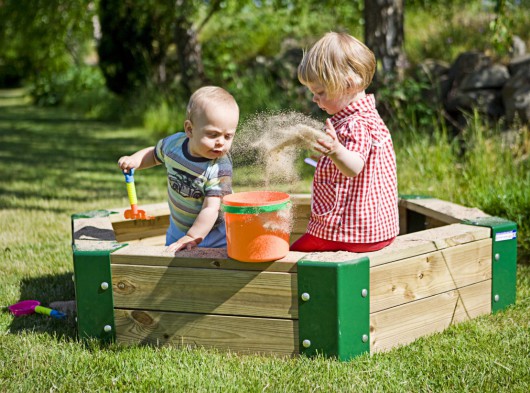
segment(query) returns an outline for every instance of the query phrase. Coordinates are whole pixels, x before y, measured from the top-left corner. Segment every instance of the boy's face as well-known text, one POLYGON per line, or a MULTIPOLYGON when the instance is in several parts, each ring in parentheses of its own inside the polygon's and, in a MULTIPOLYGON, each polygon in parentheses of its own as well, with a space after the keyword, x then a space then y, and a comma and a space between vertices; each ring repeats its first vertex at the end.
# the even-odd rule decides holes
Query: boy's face
POLYGON ((306 85, 313 95, 313 100, 322 110, 326 111, 329 115, 333 115, 337 113, 344 108, 350 104, 355 96, 355 93, 345 94, 333 97, 329 96, 325 88, 321 85, 317 83, 313 83, 313 84, 306 85))
POLYGON ((185 120, 184 127, 189 140, 189 148, 191 156, 215 159, 227 154, 231 147, 238 123, 239 117, 239 111, 236 106, 229 104, 214 104, 204 105, 198 109, 197 114, 193 116, 193 122, 189 120, 185 120))

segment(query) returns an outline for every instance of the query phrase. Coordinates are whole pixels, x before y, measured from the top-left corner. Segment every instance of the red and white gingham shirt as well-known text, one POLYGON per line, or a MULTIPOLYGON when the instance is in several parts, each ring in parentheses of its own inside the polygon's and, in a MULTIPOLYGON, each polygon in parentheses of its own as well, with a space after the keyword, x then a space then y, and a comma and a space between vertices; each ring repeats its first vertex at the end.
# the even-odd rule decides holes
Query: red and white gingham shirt
POLYGON ((339 140, 347 149, 358 153, 365 162, 363 170, 354 178, 343 175, 329 157, 322 156, 317 165, 313 182, 312 210, 307 233, 327 240, 354 243, 374 243, 390 239, 398 235, 399 229, 396 162, 390 133, 377 111, 373 94, 367 96, 351 104, 334 115, 331 119, 339 140))

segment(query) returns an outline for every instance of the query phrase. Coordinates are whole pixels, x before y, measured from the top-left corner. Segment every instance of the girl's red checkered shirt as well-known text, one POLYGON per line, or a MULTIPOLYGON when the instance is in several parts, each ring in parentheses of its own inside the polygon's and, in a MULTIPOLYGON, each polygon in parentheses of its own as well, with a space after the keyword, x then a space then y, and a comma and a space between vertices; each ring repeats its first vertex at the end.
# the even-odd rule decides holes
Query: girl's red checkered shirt
POLYGON ((354 178, 343 175, 330 159, 324 156, 318 161, 313 182, 312 210, 307 232, 314 236, 332 241, 356 243, 373 243, 383 241, 397 236, 399 229, 396 160, 390 133, 376 109, 374 95, 367 95, 335 114, 331 119, 339 140, 346 148, 359 154, 365 163, 363 170, 354 178))

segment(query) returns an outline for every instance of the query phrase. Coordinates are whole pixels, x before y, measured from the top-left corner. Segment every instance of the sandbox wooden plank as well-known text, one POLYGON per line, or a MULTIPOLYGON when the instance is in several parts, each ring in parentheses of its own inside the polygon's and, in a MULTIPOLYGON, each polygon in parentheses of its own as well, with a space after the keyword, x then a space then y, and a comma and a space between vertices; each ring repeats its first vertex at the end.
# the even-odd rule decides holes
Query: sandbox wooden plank
POLYGON ((284 356, 293 356, 299 353, 298 348, 298 322, 294 320, 228 316, 162 312, 139 310, 129 310, 115 309, 116 336, 118 342, 126 344, 134 344, 171 345, 179 347, 198 347, 213 348, 246 354, 255 353, 284 356))
POLYGON ((142 239, 164 235, 169 227, 169 215, 154 216, 156 218, 149 220, 126 220, 118 215, 113 215, 111 218, 111 222, 116 238, 117 242, 126 242, 132 240, 142 239), (116 216, 118 218, 112 218, 116 216))
MULTIPOLYGON (((145 211, 147 215, 152 216, 169 216, 170 212, 169 211, 169 207, 167 202, 159 202, 161 203, 139 205, 138 208, 145 211)), ((122 222, 131 221, 131 220, 124 218, 124 211, 130 209, 130 205, 126 207, 122 207, 110 209, 109 210, 117 214, 113 214, 113 222, 122 222)))
POLYGON ((167 247, 163 246, 152 246, 139 243, 127 246, 111 254, 111 264, 140 265, 203 268, 262 271, 279 272, 296 272, 297 267, 296 262, 303 257, 307 253, 295 252, 290 252, 282 259, 272 262, 255 263, 245 262, 240 262, 232 259, 227 256, 226 249, 222 248, 196 248, 189 251, 185 250, 180 251, 176 254, 167 251, 167 247))
POLYGON ((477 208, 472 208, 466 207, 450 202, 433 198, 423 198, 419 199, 411 199, 401 200, 399 204, 405 204, 407 209, 445 223, 457 223, 467 219, 471 220, 480 217, 486 217, 490 216, 477 208))
POLYGON ((170 267, 119 265, 112 265, 114 305, 118 308, 135 308, 142 309, 231 315, 287 318, 298 318, 297 295, 297 275, 288 273, 201 269, 170 267))
POLYGON ((142 246, 165 246, 166 239, 166 235, 164 233, 163 235, 159 235, 157 236, 139 239, 135 240, 131 240, 127 241, 127 244, 131 245, 132 244, 138 244, 142 246))
POLYGON ((363 257, 369 257, 371 267, 432 252, 443 249, 483 239, 489 238, 491 231, 489 228, 460 224, 453 224, 442 227, 434 228, 427 230, 399 236, 396 239, 390 246, 378 251, 366 253, 334 252, 324 252, 312 253, 303 258, 314 261, 333 261, 338 262, 343 261, 354 260, 363 257))
POLYGON ((403 305, 370 314, 370 325, 371 353, 389 350, 395 346, 407 344, 422 336, 442 331, 451 325, 477 317, 491 312, 491 279, 482 282, 403 305))
POLYGON ((370 312, 375 312, 438 294, 486 280, 491 279, 492 275, 491 262, 492 262, 491 253, 492 242, 490 238, 481 240, 402 260, 377 266, 370 270, 370 312))
POLYGON ((401 204, 401 200, 398 206, 399 216, 399 235, 403 235, 406 234, 407 230, 407 217, 406 210, 407 212, 406 206, 401 204))

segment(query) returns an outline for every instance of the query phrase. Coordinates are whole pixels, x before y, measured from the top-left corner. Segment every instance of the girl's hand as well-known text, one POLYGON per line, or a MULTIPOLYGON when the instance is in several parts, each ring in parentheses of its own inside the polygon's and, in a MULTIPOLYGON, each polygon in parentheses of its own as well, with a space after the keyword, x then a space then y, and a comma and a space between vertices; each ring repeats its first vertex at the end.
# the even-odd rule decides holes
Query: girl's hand
POLYGON ((187 235, 185 235, 174 243, 168 246, 167 250, 170 252, 175 253, 179 251, 184 249, 189 250, 198 246, 198 244, 203 240, 201 239, 195 239, 187 235))
POLYGON ((335 130, 332 124, 330 119, 326 119, 326 124, 324 130, 326 132, 327 138, 319 139, 317 141, 319 145, 315 145, 315 150, 316 150, 326 156, 331 156, 337 153, 338 149, 342 146, 339 141, 335 130))

